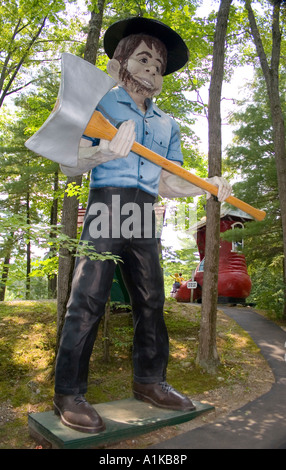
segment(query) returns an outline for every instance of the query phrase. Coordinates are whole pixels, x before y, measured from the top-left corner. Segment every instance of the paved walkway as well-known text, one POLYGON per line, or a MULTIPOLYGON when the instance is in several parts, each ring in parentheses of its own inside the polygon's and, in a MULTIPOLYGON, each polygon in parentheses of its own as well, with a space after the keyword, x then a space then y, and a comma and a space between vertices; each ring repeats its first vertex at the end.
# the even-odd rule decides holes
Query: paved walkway
POLYGON ((239 409, 235 410, 225 419, 192 430, 153 446, 150 449, 286 449, 286 364, 285 360, 286 348, 286 332, 270 321, 248 308, 234 308, 219 306, 223 311, 237 322, 244 330, 248 332, 255 342, 260 347, 261 352, 268 362, 274 374, 275 382, 270 391, 239 409))

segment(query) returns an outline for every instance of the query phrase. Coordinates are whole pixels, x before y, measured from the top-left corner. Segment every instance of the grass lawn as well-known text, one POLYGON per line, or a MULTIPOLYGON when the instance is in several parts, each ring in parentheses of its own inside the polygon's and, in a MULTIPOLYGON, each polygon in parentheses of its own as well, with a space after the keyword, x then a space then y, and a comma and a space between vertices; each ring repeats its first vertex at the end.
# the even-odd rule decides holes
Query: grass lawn
MULTIPOLYGON (((12 302, 0 302, 0 449, 22 449, 37 448, 37 443, 29 436, 28 423, 28 413, 52 410, 53 386, 53 372, 56 331, 56 301, 14 301, 12 302)), ((218 312, 217 343, 220 360, 220 365, 216 375, 210 375, 197 366, 195 362, 197 352, 200 321, 200 306, 178 303, 170 298, 165 305, 165 316, 170 338, 170 356, 167 380, 173 386, 193 398, 205 392, 223 387, 232 387, 238 383, 246 386, 250 375, 262 359, 258 348, 247 334, 235 322, 218 312)), ((132 314, 127 312, 111 314, 109 329, 110 345, 109 350, 109 360, 106 364, 103 359, 103 327, 99 328, 99 333, 90 364, 89 387, 87 398, 92 404, 131 397, 132 371, 131 353, 132 349, 132 314)))

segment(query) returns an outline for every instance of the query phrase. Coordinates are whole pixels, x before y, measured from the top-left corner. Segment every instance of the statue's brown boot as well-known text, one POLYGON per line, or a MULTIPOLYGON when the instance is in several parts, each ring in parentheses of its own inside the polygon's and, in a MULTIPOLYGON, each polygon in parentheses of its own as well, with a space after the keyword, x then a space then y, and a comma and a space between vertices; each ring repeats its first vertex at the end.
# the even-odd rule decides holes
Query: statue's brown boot
POLYGON ((142 401, 147 402, 159 407, 164 408, 175 410, 188 411, 195 410, 196 408, 192 402, 187 396, 182 394, 169 385, 167 382, 163 382, 150 384, 144 384, 133 382, 133 393, 135 398, 142 401))
POLYGON ((93 407, 86 400, 83 395, 67 395, 55 394, 54 399, 54 410, 56 415, 60 416, 62 423, 67 426, 75 430, 86 433, 97 433, 104 430, 105 426, 101 418, 93 407))

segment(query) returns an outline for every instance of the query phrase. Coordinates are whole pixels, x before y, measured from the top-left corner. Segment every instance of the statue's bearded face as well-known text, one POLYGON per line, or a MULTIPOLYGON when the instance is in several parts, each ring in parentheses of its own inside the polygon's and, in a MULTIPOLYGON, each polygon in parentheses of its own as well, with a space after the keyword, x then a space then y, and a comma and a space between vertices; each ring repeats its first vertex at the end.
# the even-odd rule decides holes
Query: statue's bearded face
POLYGON ((140 94, 147 98, 151 98, 161 92, 163 81, 163 76, 164 62, 162 56, 152 44, 152 50, 143 40, 129 57, 127 61, 121 64, 119 75, 120 80, 129 92, 140 94))

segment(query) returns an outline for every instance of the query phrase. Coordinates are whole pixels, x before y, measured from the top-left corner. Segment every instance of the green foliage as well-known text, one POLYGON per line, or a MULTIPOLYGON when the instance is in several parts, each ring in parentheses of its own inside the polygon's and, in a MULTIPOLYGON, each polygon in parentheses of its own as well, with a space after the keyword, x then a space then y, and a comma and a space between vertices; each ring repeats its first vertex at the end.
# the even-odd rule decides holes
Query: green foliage
MULTIPOLYGON (((34 249, 42 249, 40 257, 33 256, 33 276, 56 274, 59 245, 67 246, 68 242, 60 237, 58 229, 54 234, 58 240, 52 239, 52 228, 49 221, 53 204, 57 201, 60 214, 66 178, 59 172, 59 189, 53 187, 54 173, 59 170, 56 164, 27 152, 23 144, 43 123, 54 107, 59 87, 59 54, 65 50, 82 56, 91 12, 98 2, 87 1, 82 6, 60 0, 46 3, 41 1, 18 2, 11 0, 1 4, 0 24, 2 29, 0 42, 3 55, 0 67, 4 67, 4 59, 10 54, 10 71, 23 58, 22 65, 12 86, 16 97, 15 106, 5 106, 0 117, 0 145, 2 150, 0 188, 1 196, 1 226, 0 253, 3 258, 10 253, 12 263, 22 264, 27 242, 31 241, 34 249), (42 23, 44 28, 29 50, 29 44, 42 23), (18 21, 22 29, 12 38, 18 21), (23 88, 31 79, 34 83, 29 89, 23 88), (29 198, 29 215, 26 207, 29 198)), ((189 99, 190 91, 199 94, 199 88, 209 82, 210 76, 214 28, 216 23, 216 13, 212 12, 207 18, 197 18, 196 11, 199 1, 162 0, 146 2, 129 0, 124 3, 117 0, 106 4, 103 21, 103 31, 116 20, 134 15, 143 15, 161 20, 179 32, 185 40, 190 50, 190 62, 184 70, 165 78, 162 94, 157 99, 157 104, 180 123, 185 167, 203 177, 207 176, 207 158, 198 151, 197 138, 192 128, 196 115, 207 111, 207 105, 199 99, 189 99)), ((247 260, 255 278, 254 289, 259 280, 255 276, 255 268, 261 256, 261 245, 270 264, 281 256, 282 243, 280 217, 269 110, 261 84, 257 81, 253 86, 254 94, 252 102, 233 115, 232 123, 239 127, 236 133, 234 144, 228 152, 228 158, 224 165, 229 174, 242 174, 242 181, 234 186, 235 195, 253 205, 267 210, 267 219, 262 223, 250 223, 245 236, 245 249, 247 260)), ((242 7, 232 4, 228 29, 225 79, 229 79, 232 69, 239 63, 254 61, 254 48, 244 33, 247 23, 246 12, 242 7)), ((178 270, 178 260, 185 277, 189 278, 192 270, 196 264, 196 247, 187 236, 178 252, 167 248, 163 250, 168 292, 171 281, 169 274, 178 270)), ((88 178, 84 178, 82 188, 71 185, 67 188, 67 194, 77 197, 82 205, 86 203, 88 191, 88 178)), ((271 48, 268 23, 269 16, 257 18, 261 26, 266 25, 262 30, 263 41, 267 51, 271 48)), ((101 42, 96 65, 106 71, 107 61, 101 42)), ((204 215, 205 197, 200 197, 198 203, 198 220, 204 215)), ((184 210, 184 204, 191 202, 191 198, 183 200, 177 199, 178 211, 184 210)), ((76 251, 77 240, 72 240, 67 248, 72 252, 76 251)), ((10 264, 11 280, 15 278, 10 264)), ((173 225, 180 230, 177 219, 173 225)), ((8 74, 4 79, 7 85, 9 78, 8 74)), ((282 53, 285 45, 282 40, 282 53)))
POLYGON ((47 256, 47 258, 43 260, 36 260, 34 264, 35 268, 31 274, 33 276, 41 276, 44 274, 55 275, 57 272, 58 256, 66 256, 67 253, 71 253, 76 257, 87 257, 92 260, 112 260, 116 263, 121 261, 121 258, 108 252, 101 253, 97 253, 92 244, 85 240, 79 242, 78 238, 73 239, 62 232, 60 225, 52 227, 53 237, 44 238, 46 231, 45 227, 41 227, 41 232, 39 226, 38 230, 34 233, 35 240, 41 234, 42 242, 40 246, 42 250, 46 246, 53 247, 54 251, 59 254, 53 257, 47 256), (63 253, 68 252, 65 254, 61 254, 60 249, 61 248, 63 253))
MULTIPOLYGON (((57 259, 60 245, 72 253, 76 252, 77 240, 64 241, 60 233, 60 227, 55 231, 49 224, 52 211, 56 203, 60 215, 64 192, 65 177, 59 172, 58 188, 54 188, 54 177, 59 165, 28 152, 23 143, 40 128, 51 112, 55 104, 59 86, 59 61, 60 53, 65 50, 82 56, 90 16, 89 12, 96 6, 96 2, 86 2, 86 11, 76 9, 74 3, 55 0, 44 5, 42 1, 21 3, 21 7, 12 0, 1 7, 3 31, 1 42, 3 57, 9 57, 11 65, 22 61, 12 86, 16 97, 13 108, 5 107, 5 113, 0 116, 0 144, 3 154, 1 161, 1 176, 0 180, 2 237, 0 241, 1 256, 10 257, 11 286, 15 280, 12 265, 21 259, 21 265, 28 243, 32 243, 32 249, 40 253, 40 257, 33 255, 32 274, 35 283, 35 277, 55 275, 57 270, 57 259), (32 42, 30 41, 38 31, 40 35, 32 42), (33 86, 25 89, 32 79, 33 86), (76 12, 74 17, 68 13, 72 11, 76 12), (41 62, 46 58, 49 62, 41 62), (19 23, 19 30, 15 29, 19 23), (16 31, 15 38, 12 31, 16 31)), ((208 78, 207 66, 202 74, 200 66, 211 50, 209 41, 214 25, 213 20, 207 23, 194 17, 198 1, 170 2, 164 0, 135 3, 131 0, 124 4, 116 0, 106 6, 103 22, 103 29, 118 19, 139 14, 160 19, 181 33, 190 47, 191 59, 185 72, 166 77, 162 94, 158 99, 158 105, 165 111, 176 118, 181 124, 183 149, 186 168, 197 168, 199 174, 204 173, 206 166, 204 158, 197 150, 197 140, 190 126, 193 122, 192 113, 199 112, 202 106, 195 101, 186 100, 185 92, 199 88, 208 78)), ((69 196, 76 196, 82 205, 86 204, 88 192, 88 178, 84 178, 82 186, 69 185, 66 191, 69 196)), ((96 65, 105 71, 107 59, 101 44, 96 65)), ((25 286, 24 270, 21 270, 22 281, 19 285, 25 286)), ((9 80, 9 74, 5 78, 5 85, 9 80)), ((79 251, 87 249, 81 244, 79 251)))
POLYGON ((63 49, 68 40, 70 48, 72 46, 71 37, 75 35, 78 30, 79 22, 67 18, 65 14, 66 6, 68 2, 61 0, 46 1, 42 0, 33 1, 35 0, 23 1, 9 0, 0 4, 0 27, 1 31, 0 46, 1 53, 0 68, 1 79, 0 84, 0 107, 5 99, 10 95, 15 93, 24 88, 34 80, 34 68, 38 63, 39 60, 47 59, 58 50, 59 44, 61 41, 63 49))
POLYGON ((76 182, 68 183, 67 187, 65 191, 69 198, 70 197, 76 196, 80 203, 84 205, 86 204, 88 198, 89 188, 89 181, 88 179, 84 179, 83 184, 80 186, 75 183, 76 182))
MULTIPOLYGON (((238 103, 241 110, 233 114, 232 123, 236 125, 235 136, 232 144, 227 150, 227 156, 226 165, 237 171, 241 174, 241 180, 233 186, 235 195, 246 202, 256 207, 266 210, 267 216, 263 222, 253 222, 246 224, 243 236, 245 242, 244 251, 253 285, 250 300, 254 301, 260 307, 276 313, 278 317, 281 315, 283 302, 281 303, 283 287, 283 265, 281 261, 283 254, 283 241, 276 169, 274 153, 270 112, 264 82, 261 78, 261 74, 257 73, 255 80, 251 85, 252 99, 245 102, 238 103)), ((235 230, 222 235, 226 239, 233 239, 237 234, 235 230)), ((285 87, 285 75, 281 75, 281 87, 285 87)))
MULTIPOLYGON (((21 256, 17 255, 17 263, 11 263, 9 267, 9 274, 8 279, 6 283, 6 292, 5 299, 6 301, 18 299, 19 300, 26 300, 26 260, 25 256, 21 256)), ((30 292, 30 297, 35 300, 44 299, 50 298, 48 294, 47 278, 43 272, 40 277, 31 277, 29 290, 30 292)))
POLYGON ((282 272, 283 264, 281 257, 279 261, 277 258, 269 265, 264 262, 259 263, 255 266, 250 266, 249 273, 251 277, 253 285, 252 292, 248 299, 249 302, 254 302, 257 308, 267 312, 267 315, 271 318, 283 320, 284 292, 284 285, 282 272))

